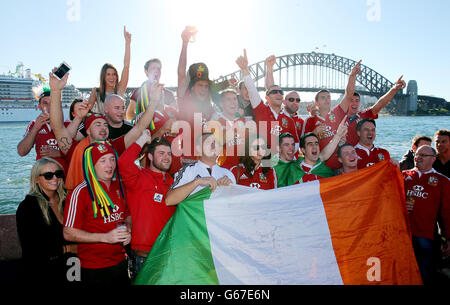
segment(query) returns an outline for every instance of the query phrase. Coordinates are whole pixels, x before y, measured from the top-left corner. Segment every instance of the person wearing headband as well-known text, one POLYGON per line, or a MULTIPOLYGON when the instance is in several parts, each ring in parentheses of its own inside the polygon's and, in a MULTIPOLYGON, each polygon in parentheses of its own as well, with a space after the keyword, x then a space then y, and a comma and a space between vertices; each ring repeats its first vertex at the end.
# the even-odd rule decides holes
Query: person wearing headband
POLYGON ((124 246, 130 243, 131 239, 130 228, 131 222, 117 166, 117 154, 113 147, 104 141, 99 141, 90 144, 83 152, 83 167, 84 181, 68 194, 64 214, 64 237, 68 240, 78 243, 78 254, 81 264, 81 284, 129 284, 128 267, 126 259, 124 246))

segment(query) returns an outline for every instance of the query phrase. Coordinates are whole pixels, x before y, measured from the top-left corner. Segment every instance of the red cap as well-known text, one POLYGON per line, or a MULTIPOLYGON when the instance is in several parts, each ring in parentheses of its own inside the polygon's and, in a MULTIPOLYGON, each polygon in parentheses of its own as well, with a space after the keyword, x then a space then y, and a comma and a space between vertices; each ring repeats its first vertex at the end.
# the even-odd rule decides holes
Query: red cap
POLYGON ((91 151, 91 156, 94 167, 95 165, 99 159, 105 155, 110 154, 116 155, 113 147, 107 143, 105 142, 101 142, 99 143, 95 143, 91 151))

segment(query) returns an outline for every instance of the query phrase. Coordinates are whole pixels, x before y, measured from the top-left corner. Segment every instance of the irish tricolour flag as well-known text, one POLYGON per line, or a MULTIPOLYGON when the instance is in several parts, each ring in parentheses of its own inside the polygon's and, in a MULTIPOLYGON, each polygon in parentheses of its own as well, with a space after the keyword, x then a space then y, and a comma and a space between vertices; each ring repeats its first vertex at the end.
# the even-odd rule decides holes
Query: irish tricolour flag
POLYGON ((402 179, 399 170, 387 161, 356 172, 322 180, 268 191, 254 189, 238 186, 220 187, 213 192, 206 188, 194 194, 178 205, 176 212, 161 233, 134 284, 243 284, 247 285, 298 284, 421 284, 421 278, 413 252, 407 220, 402 179))

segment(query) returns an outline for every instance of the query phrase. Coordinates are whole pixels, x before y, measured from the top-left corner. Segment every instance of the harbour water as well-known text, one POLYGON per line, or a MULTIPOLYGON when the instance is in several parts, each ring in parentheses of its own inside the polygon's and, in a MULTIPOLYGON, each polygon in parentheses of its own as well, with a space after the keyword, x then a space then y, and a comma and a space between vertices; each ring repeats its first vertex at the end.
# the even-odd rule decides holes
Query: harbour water
MULTIPOLYGON (((14 214, 18 205, 24 198, 28 192, 29 188, 29 175, 36 156, 34 149, 25 157, 20 157, 17 153, 17 144, 22 139, 28 123, 21 123, 0 123, 0 191, 0 214, 14 214)), ((377 136, 374 144, 387 149, 393 158, 400 160, 403 155, 411 146, 411 140, 416 134, 426 135, 432 137, 438 129, 450 129, 450 116, 446 116, 434 117, 430 116, 424 117, 407 117, 381 116, 377 121, 377 136)))

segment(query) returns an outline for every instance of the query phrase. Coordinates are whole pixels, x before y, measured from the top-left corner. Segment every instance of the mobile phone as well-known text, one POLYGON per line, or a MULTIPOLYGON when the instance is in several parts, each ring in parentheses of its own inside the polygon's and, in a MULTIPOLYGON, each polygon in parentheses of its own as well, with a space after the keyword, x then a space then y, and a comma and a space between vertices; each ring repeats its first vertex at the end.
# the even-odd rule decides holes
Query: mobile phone
POLYGON ((53 73, 55 77, 59 79, 60 81, 64 76, 65 74, 71 70, 71 68, 66 62, 62 62, 55 72, 53 73))

